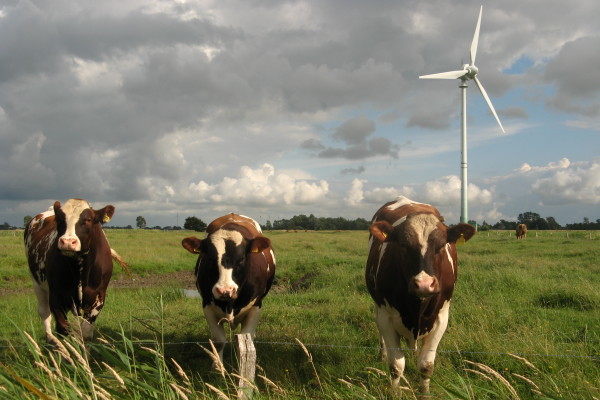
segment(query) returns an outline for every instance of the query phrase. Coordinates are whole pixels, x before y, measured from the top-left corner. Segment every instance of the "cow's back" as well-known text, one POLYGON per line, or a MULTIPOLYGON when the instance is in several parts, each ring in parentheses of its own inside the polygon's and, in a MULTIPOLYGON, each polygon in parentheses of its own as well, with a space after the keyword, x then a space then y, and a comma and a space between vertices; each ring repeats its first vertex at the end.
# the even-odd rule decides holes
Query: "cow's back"
POLYGON ((438 210, 434 207, 428 204, 420 203, 412 201, 404 196, 400 196, 394 201, 389 202, 383 205, 374 215, 372 222, 384 220, 395 226, 404 221, 409 214, 432 214, 441 220, 441 216, 438 210))
POLYGON ((262 235, 261 229, 257 222, 251 218, 241 215, 231 213, 216 219, 209 224, 206 230, 207 236, 222 228, 227 228, 233 226, 237 226, 236 230, 240 231, 245 239, 253 239, 258 236, 262 235))

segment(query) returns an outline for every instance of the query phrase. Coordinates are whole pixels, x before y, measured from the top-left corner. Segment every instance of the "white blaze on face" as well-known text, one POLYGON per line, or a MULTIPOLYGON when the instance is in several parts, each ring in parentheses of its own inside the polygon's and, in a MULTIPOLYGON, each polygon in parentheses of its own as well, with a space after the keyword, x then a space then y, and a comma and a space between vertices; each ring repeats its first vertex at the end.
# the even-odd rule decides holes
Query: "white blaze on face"
POLYGON ((91 208, 87 201, 78 199, 71 199, 61 206, 61 210, 65 213, 66 227, 66 231, 59 239, 58 246, 60 251, 72 251, 76 252, 81 251, 81 243, 75 232, 76 225, 80 218, 81 213, 86 209, 91 208))
POLYGON ((224 255, 226 251, 226 241, 231 241, 237 246, 242 245, 243 237, 239 232, 235 231, 220 229, 212 234, 210 237, 211 242, 217 251, 217 261, 219 273, 219 277, 217 282, 213 288, 213 295, 217 298, 221 297, 221 293, 224 291, 228 291, 234 294, 237 292, 238 286, 233 280, 232 273, 233 275, 233 268, 224 268, 222 261, 224 255))
POLYGON ((420 247, 420 251, 423 256, 427 253, 428 247, 428 239, 431 233, 436 230, 439 219, 434 216, 430 214, 419 214, 410 219, 410 227, 415 233, 419 243, 420 247))

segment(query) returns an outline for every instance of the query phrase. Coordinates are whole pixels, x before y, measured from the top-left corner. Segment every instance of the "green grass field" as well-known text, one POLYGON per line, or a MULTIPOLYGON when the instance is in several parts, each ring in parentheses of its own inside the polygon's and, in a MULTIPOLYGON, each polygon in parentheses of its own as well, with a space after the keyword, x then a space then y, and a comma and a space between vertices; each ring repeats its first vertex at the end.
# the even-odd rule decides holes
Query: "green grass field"
MULTIPOLYGON (((436 398, 493 399, 600 399, 600 238, 598 233, 580 232, 529 232, 527 239, 518 241, 507 232, 481 232, 459 250, 459 278, 452 305, 449 327, 439 347, 431 389, 436 398)), ((256 340, 259 374, 269 379, 257 378, 257 399, 303 399, 392 398, 388 383, 386 364, 378 359, 378 340, 371 302, 363 278, 367 251, 368 232, 265 232, 271 238, 278 262, 275 285, 265 301, 256 340), (295 338, 304 343, 312 358, 308 357, 295 338)), ((106 230, 110 243, 129 263, 136 280, 132 280, 116 265, 114 280, 130 284, 110 286, 105 308, 97 321, 97 337, 108 341, 95 340, 90 352, 91 373, 113 398, 182 398, 172 386, 182 387, 187 398, 222 398, 212 387, 235 399, 233 379, 210 371, 211 359, 200 346, 208 346, 209 333, 201 311, 199 298, 184 297, 178 271, 192 271, 196 258, 181 247, 181 239, 196 232, 179 232, 106 230), (106 365, 112 367, 130 386, 121 388, 106 365), (182 367, 188 379, 177 373, 172 360, 182 367), (157 355, 142 347, 158 348, 157 355)), ((43 344, 43 334, 26 265, 21 233, 1 232, 0 341, 0 399, 6 389, 9 398, 38 398, 19 378, 51 396, 69 398, 34 362, 32 344, 22 335, 24 330, 43 344)), ((414 357, 409 355, 406 370, 408 384, 417 386, 414 357)), ((235 371, 235 355, 230 345, 225 349, 228 371, 235 371)), ((90 398, 103 398, 80 377, 81 390, 90 398)), ((416 398, 412 391, 405 389, 403 398, 416 398)), ((78 374, 65 364, 65 368, 76 378, 78 374)))

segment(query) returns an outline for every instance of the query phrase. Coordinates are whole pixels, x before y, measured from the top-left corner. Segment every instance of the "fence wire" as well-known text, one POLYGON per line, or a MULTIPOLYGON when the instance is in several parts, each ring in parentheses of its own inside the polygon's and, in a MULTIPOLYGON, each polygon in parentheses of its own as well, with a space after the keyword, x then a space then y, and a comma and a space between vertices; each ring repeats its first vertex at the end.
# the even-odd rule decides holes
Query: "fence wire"
MULTIPOLYGON (((438 349, 437 354, 479 355, 511 356, 547 358, 558 358, 587 359, 596 361, 600 361, 600 355, 549 354, 537 353, 512 352, 508 351, 502 352, 463 350, 458 349, 454 350, 442 350, 438 349)), ((349 350, 368 350, 376 352, 380 350, 380 346, 363 346, 336 344, 310 343, 302 343, 308 348, 342 349, 349 350)), ((145 341, 131 341, 135 346, 182 346, 187 345, 210 346, 210 341, 191 341, 169 342, 145 341)), ((255 340, 253 344, 258 345, 283 346, 295 347, 299 346, 297 342, 265 341, 255 340)), ((421 350, 399 347, 387 347, 387 349, 399 350, 409 353, 417 353, 421 350)), ((25 345, 18 346, 7 344, 1 344, 0 349, 25 348, 25 345)), ((115 345, 124 344, 124 342, 114 341, 110 343, 115 345)))

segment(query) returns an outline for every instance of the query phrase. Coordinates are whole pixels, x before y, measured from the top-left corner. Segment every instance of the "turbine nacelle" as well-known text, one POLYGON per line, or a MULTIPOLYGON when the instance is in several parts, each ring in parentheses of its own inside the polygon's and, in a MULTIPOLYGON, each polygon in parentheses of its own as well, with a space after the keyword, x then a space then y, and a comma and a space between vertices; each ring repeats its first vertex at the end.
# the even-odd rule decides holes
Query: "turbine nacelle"
POLYGON ((464 79, 465 77, 469 79, 474 79, 477 74, 479 70, 478 69, 475 65, 470 65, 466 64, 463 66, 463 70, 467 71, 466 72, 464 76, 460 79, 464 79))

